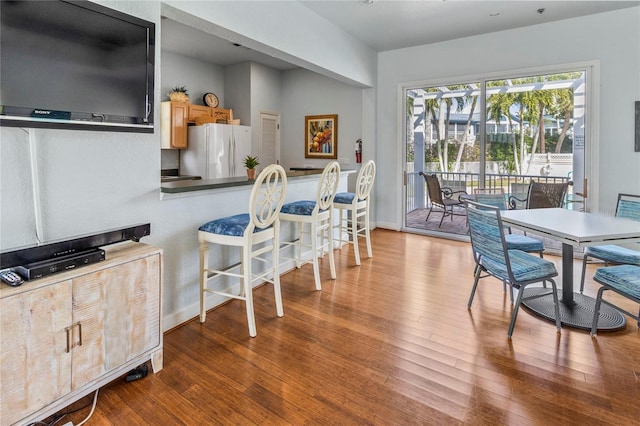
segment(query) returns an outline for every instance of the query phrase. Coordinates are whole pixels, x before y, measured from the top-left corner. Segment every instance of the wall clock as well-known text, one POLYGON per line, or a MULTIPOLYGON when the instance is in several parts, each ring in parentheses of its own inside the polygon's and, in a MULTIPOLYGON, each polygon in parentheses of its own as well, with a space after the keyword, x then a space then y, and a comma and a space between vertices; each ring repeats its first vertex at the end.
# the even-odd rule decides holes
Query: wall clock
POLYGON ((208 106, 211 107, 218 107, 219 103, 219 100, 217 96, 213 93, 207 92, 203 97, 203 103, 208 106))

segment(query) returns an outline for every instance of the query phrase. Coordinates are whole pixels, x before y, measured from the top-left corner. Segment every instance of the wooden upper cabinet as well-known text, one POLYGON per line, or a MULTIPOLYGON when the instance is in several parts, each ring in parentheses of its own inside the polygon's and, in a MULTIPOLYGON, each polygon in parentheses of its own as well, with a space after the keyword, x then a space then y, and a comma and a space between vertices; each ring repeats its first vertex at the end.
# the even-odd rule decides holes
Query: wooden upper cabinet
POLYGON ((177 102, 166 101, 161 103, 161 127, 162 149, 184 149, 188 148, 188 125, 193 124, 200 125, 205 123, 228 122, 233 119, 233 113, 231 109, 215 108, 199 105, 177 102))
POLYGON ((189 108, 190 104, 166 101, 161 103, 161 127, 162 149, 185 149, 188 147, 187 128, 188 124, 189 108))
POLYGON ((188 115, 188 122, 195 122, 196 118, 203 117, 211 117, 211 108, 207 106, 189 104, 188 109, 189 110, 188 115))

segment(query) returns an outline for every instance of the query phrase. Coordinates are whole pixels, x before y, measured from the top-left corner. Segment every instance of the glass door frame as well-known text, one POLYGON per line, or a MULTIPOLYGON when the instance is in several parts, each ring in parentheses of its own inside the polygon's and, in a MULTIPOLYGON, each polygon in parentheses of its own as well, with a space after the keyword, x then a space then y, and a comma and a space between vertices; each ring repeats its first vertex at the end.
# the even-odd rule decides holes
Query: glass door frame
MULTIPOLYGON (((475 75, 458 76, 427 80, 402 83, 398 85, 398 136, 400 156, 399 161, 399 169, 402 174, 401 184, 402 204, 399 208, 402 219, 401 230, 406 232, 421 233, 432 235, 443 236, 443 232, 432 232, 408 227, 406 210, 408 201, 407 188, 407 123, 406 116, 407 92, 418 87, 444 86, 476 82, 480 82, 480 115, 486 122, 486 81, 524 77, 535 75, 555 74, 585 70, 585 92, 584 163, 584 176, 587 183, 586 191, 588 196, 584 200, 584 211, 599 211, 599 166, 598 162, 599 144, 599 104, 600 94, 599 90, 600 72, 599 60, 582 62, 504 71, 475 75)), ((483 122, 482 129, 479 133, 480 151, 484 153, 486 149, 486 129, 483 122)), ((486 158, 484 154, 480 158, 480 179, 484 182, 486 158)), ((460 236, 451 235, 451 239, 460 239, 460 236)))

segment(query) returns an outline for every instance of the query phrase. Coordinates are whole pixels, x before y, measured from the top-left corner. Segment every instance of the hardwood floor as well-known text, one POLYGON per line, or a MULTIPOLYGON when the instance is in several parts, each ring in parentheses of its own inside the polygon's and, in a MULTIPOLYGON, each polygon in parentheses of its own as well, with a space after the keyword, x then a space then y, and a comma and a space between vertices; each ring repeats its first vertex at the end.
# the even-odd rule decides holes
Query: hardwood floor
MULTIPOLYGON (((630 318, 625 329, 591 338, 588 332, 564 328, 559 336, 553 324, 521 310, 511 342, 506 336, 512 306, 500 282, 489 278, 482 280, 471 311, 466 306, 473 278, 473 262, 469 244, 386 230, 373 231, 374 259, 362 258, 362 266, 356 268, 351 246, 335 251, 338 279, 330 281, 328 260, 322 262, 323 291, 315 292, 311 264, 282 276, 285 317, 276 318, 272 286, 262 286, 254 291, 258 337, 249 338, 243 301, 233 301, 208 313, 205 325, 195 319, 165 334, 164 370, 135 382, 116 381, 100 390, 97 407, 87 425, 378 425, 640 425, 640 332, 630 318)), ((88 415, 89 407, 60 420, 78 422, 88 415)), ((598 288, 589 278, 585 292, 593 296, 598 288)), ((619 304, 637 312, 638 306, 623 299, 619 304)), ((579 280, 581 264, 576 260, 573 273, 579 280)), ((74 405, 91 402, 91 394, 74 405)), ((560 267, 560 258, 548 257, 560 267)), ((590 277, 595 267, 589 266, 590 277)))

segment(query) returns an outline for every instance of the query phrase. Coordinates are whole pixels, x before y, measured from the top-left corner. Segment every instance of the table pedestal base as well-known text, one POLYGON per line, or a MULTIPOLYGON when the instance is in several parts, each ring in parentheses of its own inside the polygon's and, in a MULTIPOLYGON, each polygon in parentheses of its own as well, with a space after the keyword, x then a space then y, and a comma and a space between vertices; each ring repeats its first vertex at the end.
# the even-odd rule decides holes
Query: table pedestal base
MULTIPOLYGON (((562 302, 562 291, 559 289, 558 293, 560 317, 562 325, 564 326, 587 330, 591 330, 593 319, 593 315, 595 308, 595 299, 586 295, 577 293, 573 294, 574 306, 569 306, 562 302)), ((626 324, 626 319, 619 311, 603 303, 602 302, 599 316, 598 325, 598 331, 614 331, 624 328, 626 324)), ((552 294, 524 301, 521 303, 524 308, 534 314, 555 322, 555 314, 552 294)), ((549 289, 540 287, 525 288, 524 297, 529 296, 549 291, 549 289)))

